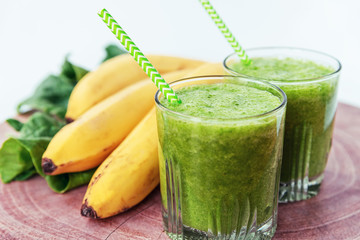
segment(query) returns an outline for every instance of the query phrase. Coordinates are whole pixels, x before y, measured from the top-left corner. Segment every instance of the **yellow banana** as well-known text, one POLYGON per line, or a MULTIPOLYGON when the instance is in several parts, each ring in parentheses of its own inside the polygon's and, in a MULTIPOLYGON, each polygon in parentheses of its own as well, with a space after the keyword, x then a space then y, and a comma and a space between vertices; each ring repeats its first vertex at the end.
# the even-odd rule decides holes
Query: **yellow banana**
POLYGON ((94 174, 88 186, 81 209, 81 215, 92 218, 104 218, 112 216, 125 211, 143 200, 159 183, 159 168, 157 147, 158 143, 156 128, 156 118, 155 109, 152 109, 148 114, 98 168, 94 174))
MULTIPOLYGON (((157 152, 158 142, 156 128, 156 118, 155 109, 152 109, 148 115, 144 118, 126 138, 107 158, 98 168, 92 178, 88 186, 81 209, 81 215, 92 218, 107 218, 123 212, 139 203, 156 187, 159 182, 159 165, 157 152)), ((221 64, 205 64, 191 71, 184 76, 192 76, 210 74, 223 74, 223 69, 221 64)))
MULTIPOLYGON (((53 175, 70 172, 75 172, 87 170, 98 166, 121 142, 143 118, 146 114, 154 105, 154 95, 157 89, 150 79, 145 79, 122 90, 104 100, 89 110, 78 119, 62 128, 54 137, 51 141, 43 155, 42 162, 42 168, 46 174, 53 175)), ((187 70, 182 70, 164 75, 164 78, 169 81, 177 80, 186 74, 187 70)))
MULTIPOLYGON (((101 101, 127 86, 146 78, 146 75, 138 64, 133 60, 131 56, 127 54, 124 54, 107 61, 100 65, 98 69, 85 75, 83 79, 76 85, 71 94, 68 105, 66 116, 67 121, 70 122, 76 119, 93 106, 101 101)), ((161 74, 186 69, 196 68, 205 62, 189 59, 177 57, 154 55, 148 55, 148 59, 161 74)))
POLYGON ((230 75, 225 72, 225 71, 222 63, 205 63, 194 69, 190 71, 189 72, 185 77, 190 77, 206 75, 230 75))

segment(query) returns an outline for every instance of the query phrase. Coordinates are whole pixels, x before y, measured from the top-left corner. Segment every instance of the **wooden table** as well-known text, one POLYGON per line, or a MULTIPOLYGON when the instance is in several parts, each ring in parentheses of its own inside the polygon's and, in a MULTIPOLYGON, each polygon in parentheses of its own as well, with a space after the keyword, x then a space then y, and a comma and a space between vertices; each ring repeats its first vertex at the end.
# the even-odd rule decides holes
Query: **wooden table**
MULTIPOLYGON (((94 220, 80 216, 81 201, 86 190, 86 185, 65 194, 57 194, 51 191, 44 180, 38 176, 24 182, 14 182, 6 185, 0 183, 0 239, 135 239, 168 239, 163 231, 160 210, 160 198, 159 189, 154 190, 141 204, 122 214, 105 220, 94 220)), ((360 239, 360 109, 344 104, 339 104, 336 119, 333 146, 328 164, 325 173, 325 178, 319 195, 309 200, 301 202, 288 204, 279 204, 278 228, 274 239, 360 239)), ((6 124, 1 124, 0 129, 0 142, 4 141, 10 131, 6 124)))

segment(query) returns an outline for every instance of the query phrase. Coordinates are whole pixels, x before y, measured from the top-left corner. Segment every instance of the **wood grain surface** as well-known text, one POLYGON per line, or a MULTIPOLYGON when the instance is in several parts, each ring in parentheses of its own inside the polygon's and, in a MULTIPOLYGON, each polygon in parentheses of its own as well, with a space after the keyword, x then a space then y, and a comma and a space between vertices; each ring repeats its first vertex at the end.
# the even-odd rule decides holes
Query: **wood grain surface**
MULTIPOLYGON (((57 194, 51 191, 44 180, 37 176, 27 181, 4 184, 0 183, 0 239, 135 239, 168 239, 162 229, 159 188, 153 191, 141 204, 122 214, 105 220, 94 220, 86 218, 80 216, 81 201, 86 190, 86 186, 75 189, 65 194, 57 194)), ((360 109, 344 104, 339 104, 334 134, 333 146, 328 164, 325 173, 324 181, 319 195, 307 201, 279 205, 278 218, 278 227, 274 239, 360 239, 360 109)), ((0 129, 0 142, 3 142, 11 131, 7 124, 1 124, 0 129)))

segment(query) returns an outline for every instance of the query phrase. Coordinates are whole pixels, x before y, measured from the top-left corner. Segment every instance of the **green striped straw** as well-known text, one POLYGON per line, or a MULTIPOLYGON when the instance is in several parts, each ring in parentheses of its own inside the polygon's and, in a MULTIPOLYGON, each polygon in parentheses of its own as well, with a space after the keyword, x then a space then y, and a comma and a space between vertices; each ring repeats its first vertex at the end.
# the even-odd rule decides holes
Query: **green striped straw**
POLYGON ((181 103, 181 101, 179 98, 158 72, 144 55, 131 39, 115 20, 108 12, 106 9, 102 9, 98 14, 111 31, 125 48, 134 58, 134 59, 160 90, 168 101, 172 103, 176 102, 181 103))
POLYGON ((245 52, 244 50, 239 44, 235 38, 225 24, 213 7, 208 0, 199 0, 207 12, 213 20, 226 39, 235 51, 240 59, 244 64, 250 64, 251 60, 245 52))

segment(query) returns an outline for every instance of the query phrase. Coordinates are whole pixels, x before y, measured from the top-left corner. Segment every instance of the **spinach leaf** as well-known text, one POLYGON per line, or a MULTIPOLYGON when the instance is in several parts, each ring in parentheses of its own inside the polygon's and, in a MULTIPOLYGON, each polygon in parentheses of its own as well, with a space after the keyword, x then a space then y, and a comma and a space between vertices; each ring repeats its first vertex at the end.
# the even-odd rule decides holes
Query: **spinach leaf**
POLYGON ((89 183, 93 175, 96 170, 96 168, 85 171, 74 173, 70 173, 52 176, 48 175, 45 176, 45 180, 47 181, 49 187, 54 191, 58 193, 63 193, 67 191, 82 185, 89 183))
MULTIPOLYGON (((27 121, 21 128, 19 132, 20 134, 20 138, 25 139, 34 139, 43 137, 47 137, 51 139, 64 125, 65 127, 65 122, 62 120, 55 119, 55 118, 45 113, 39 112, 35 112, 27 121)), ((8 120, 12 120, 14 119, 10 119, 8 120)))
MULTIPOLYGON (((9 138, 4 142, 0 151, 0 173, 1 179, 4 183, 8 183, 15 179, 18 176, 25 172, 34 170, 34 166, 31 159, 31 153, 20 143, 22 142, 15 138, 9 138)), ((45 151, 48 141, 44 144, 43 148, 45 151)), ((43 145, 42 141, 39 145, 43 145)))
POLYGON ((41 158, 52 137, 64 126, 64 122, 58 120, 45 113, 37 112, 30 117, 26 123, 22 123, 14 119, 9 119, 6 121, 12 125, 19 133, 19 138, 11 137, 4 142, 0 151, 0 176, 3 182, 7 183, 15 179, 24 180, 32 176, 33 174, 38 173, 43 176, 45 176, 41 168, 41 158), (36 163, 40 160, 40 164, 36 163))
POLYGON ((79 80, 80 81, 89 71, 81 67, 75 65, 71 63, 68 59, 68 57, 66 57, 64 62, 62 66, 62 70, 60 74, 71 80, 68 82, 75 86, 79 80))
POLYGON ((127 51, 125 49, 121 48, 117 45, 108 45, 105 49, 106 53, 106 57, 105 58, 103 61, 103 62, 114 57, 122 54, 127 53, 127 51))
POLYGON ((36 168, 31 168, 33 169, 30 169, 21 173, 14 178, 13 180, 16 181, 24 181, 28 179, 32 176, 36 174, 38 172, 34 169, 36 168))
POLYGON ((24 124, 21 122, 15 119, 7 119, 6 122, 17 131, 20 131, 24 124))
POLYGON ((32 110, 39 110, 52 115, 55 115, 61 118, 64 118, 68 102, 71 92, 76 84, 88 71, 78 66, 74 65, 66 58, 62 66, 62 72, 58 75, 51 75, 46 78, 35 90, 34 94, 30 97, 19 104, 17 108, 18 113, 23 113, 32 110))
MULTIPOLYGON (((88 70, 76 65, 72 64, 68 59, 68 57, 66 57, 62 66, 60 74, 56 75, 51 75, 45 78, 35 90, 34 94, 30 97, 20 103, 17 107, 17 113, 23 113, 32 110, 37 110, 42 111, 49 114, 58 116, 58 117, 63 119, 66 113, 67 106, 70 95, 74 87, 77 83, 81 79, 88 73, 88 70)), ((109 45, 105 48, 106 54, 104 61, 127 52, 124 49, 119 47, 116 45, 109 45)))
POLYGON ((56 119, 45 113, 38 112, 33 114, 25 124, 13 119, 8 120, 19 132, 20 134, 18 138, 11 137, 4 142, 2 147, 0 150, 0 175, 1 179, 4 183, 8 183, 14 180, 22 181, 28 179, 36 173, 45 178, 50 188, 59 193, 65 192, 71 189, 89 182, 95 169, 77 173, 71 173, 54 176, 45 175, 42 170, 41 163, 42 156, 48 145, 52 137, 64 126, 64 122, 56 119))
MULTIPOLYGON (((44 177, 48 184, 55 192, 62 193, 71 189, 89 182, 95 170, 93 169, 83 172, 63 174, 54 176, 45 175, 42 170, 41 163, 41 158, 51 139, 65 124, 64 119, 68 102, 71 92, 76 84, 88 73, 88 70, 73 64, 66 57, 58 75, 50 75, 44 79, 36 89, 33 95, 19 104, 17 110, 20 114, 32 110, 36 110, 41 111, 32 115, 25 124, 15 119, 7 119, 9 125, 19 132, 19 137, 11 137, 4 142, 0 150, 0 178, 5 184, 15 180, 20 181, 25 180, 36 174, 44 177)), ((105 48, 106 54, 104 61, 127 52, 116 45, 110 45, 105 48)))

